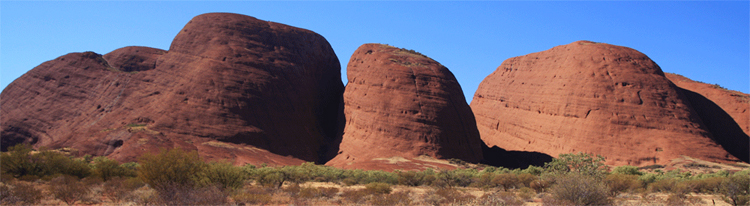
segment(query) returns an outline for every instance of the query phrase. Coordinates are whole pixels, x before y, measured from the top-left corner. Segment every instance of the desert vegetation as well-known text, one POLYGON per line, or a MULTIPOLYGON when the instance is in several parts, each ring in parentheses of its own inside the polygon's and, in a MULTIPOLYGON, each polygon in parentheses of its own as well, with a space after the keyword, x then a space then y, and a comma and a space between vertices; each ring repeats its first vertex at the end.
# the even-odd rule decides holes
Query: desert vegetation
POLYGON ((27 145, 17 145, 2 154, 2 175, 0 187, 0 205, 54 204, 63 205, 120 204, 157 205, 274 205, 282 204, 325 205, 691 205, 713 204, 747 205, 750 200, 750 170, 701 173, 684 172, 678 169, 667 171, 653 168, 650 172, 634 166, 609 167, 603 164, 604 158, 587 154, 563 154, 542 167, 533 166, 523 169, 516 169, 468 164, 452 170, 429 169, 422 171, 411 171, 347 170, 307 163, 296 166, 271 167, 250 165, 236 166, 228 162, 205 162, 197 153, 177 149, 165 150, 157 154, 145 154, 136 162, 123 164, 105 157, 74 157, 58 150, 41 149, 36 151, 27 145))

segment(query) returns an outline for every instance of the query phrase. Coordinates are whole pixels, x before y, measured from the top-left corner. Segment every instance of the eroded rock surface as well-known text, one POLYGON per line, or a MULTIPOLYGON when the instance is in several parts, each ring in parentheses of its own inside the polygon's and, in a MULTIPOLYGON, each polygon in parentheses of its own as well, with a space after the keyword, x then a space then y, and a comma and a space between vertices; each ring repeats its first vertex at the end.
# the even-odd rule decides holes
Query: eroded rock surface
POLYGON ((446 67, 427 57, 413 51, 380 44, 366 44, 359 47, 352 56, 347 67, 348 82, 344 94, 344 114, 346 122, 339 154, 327 164, 339 167, 369 169, 375 165, 382 168, 385 163, 371 164, 371 162, 384 158, 402 158, 406 161, 397 161, 392 164, 425 164, 425 167, 440 167, 427 162, 413 161, 417 157, 424 156, 440 159, 456 158, 471 162, 479 162, 482 158, 481 142, 470 107, 466 103, 461 88, 453 75, 446 67))
POLYGON ((566 45, 559 46, 548 50, 508 59, 481 83, 471 103, 482 139, 490 146, 495 146, 512 151, 527 151, 540 152, 556 156, 562 153, 584 152, 604 155, 610 165, 636 165, 659 164, 684 155, 712 161, 737 161, 736 157, 730 154, 712 139, 712 135, 693 108, 685 95, 665 77, 659 66, 645 55, 630 48, 586 41, 579 41, 566 45))
POLYGON ((323 37, 311 31, 238 14, 210 13, 194 17, 176 36, 168 51, 142 47, 126 47, 102 56, 91 52, 69 54, 36 67, 9 85, 0 96, 2 140, 3 147, 21 142, 32 142, 37 146, 60 147, 73 147, 86 154, 105 155, 121 160, 131 160, 143 153, 163 148, 180 147, 199 150, 204 157, 233 159, 237 163, 297 164, 306 161, 322 162, 332 158, 326 155, 332 141, 337 136, 337 120, 343 87, 340 77, 339 62, 331 47, 323 37))

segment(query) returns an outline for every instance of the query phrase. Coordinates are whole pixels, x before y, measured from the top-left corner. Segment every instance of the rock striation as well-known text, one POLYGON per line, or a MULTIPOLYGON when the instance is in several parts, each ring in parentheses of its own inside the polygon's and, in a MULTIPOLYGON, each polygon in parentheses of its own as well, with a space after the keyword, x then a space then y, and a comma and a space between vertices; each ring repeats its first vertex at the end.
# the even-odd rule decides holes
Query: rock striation
POLYGON ((338 167, 366 169, 388 169, 387 164, 399 164, 402 168, 409 163, 417 170, 421 164, 425 167, 440 167, 425 161, 420 161, 418 157, 429 157, 435 159, 444 159, 455 158, 471 162, 479 162, 482 158, 482 144, 470 107, 467 105, 460 86, 451 72, 445 67, 432 59, 413 51, 380 44, 366 44, 359 47, 352 56, 347 67, 348 82, 344 94, 344 106, 345 126, 338 156, 326 164, 338 167))
POLYGON ((327 150, 339 150, 329 143, 337 139, 339 106, 344 87, 340 79, 340 64, 333 50, 325 38, 311 31, 238 14, 210 13, 194 17, 175 37, 168 51, 143 47, 124 47, 102 56, 92 52, 72 53, 44 63, 13 82, 0 94, 2 141, 3 148, 21 142, 33 143, 37 146, 60 147, 73 147, 86 154, 105 155, 121 160, 132 160, 144 152, 173 147, 195 149, 208 158, 231 158, 237 163, 299 164, 305 161, 324 162, 329 159, 327 150))
POLYGON ((586 41, 579 41, 566 45, 558 46, 549 50, 507 59, 491 74, 482 81, 471 103, 482 139, 490 147, 495 146, 512 151, 529 151, 545 153, 554 156, 563 153, 585 152, 604 155, 610 165, 636 165, 661 164, 682 155, 713 161, 728 162, 739 160, 719 145, 694 109, 686 96, 665 77, 659 66, 645 55, 630 48, 586 41))
POLYGON ((725 89, 717 85, 703 83, 694 81, 677 74, 665 73, 666 77, 677 86, 687 98, 708 129, 712 134, 715 141, 722 145, 728 152, 746 162, 750 162, 750 120, 750 95, 741 92, 725 89))

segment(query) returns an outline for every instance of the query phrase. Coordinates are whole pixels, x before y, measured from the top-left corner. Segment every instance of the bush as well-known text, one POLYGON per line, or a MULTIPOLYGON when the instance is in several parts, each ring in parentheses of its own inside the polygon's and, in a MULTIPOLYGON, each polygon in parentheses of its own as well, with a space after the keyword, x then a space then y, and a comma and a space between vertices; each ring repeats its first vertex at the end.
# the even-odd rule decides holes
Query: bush
POLYGON ((622 166, 616 167, 613 169, 612 174, 616 174, 633 175, 639 176, 644 174, 643 172, 639 171, 639 168, 635 166, 629 166, 625 165, 627 166, 622 166))
POLYGON ((409 192, 407 191, 399 191, 401 192, 396 192, 392 194, 386 195, 380 194, 382 195, 374 195, 371 200, 369 204, 376 205, 383 205, 387 206, 400 205, 411 205, 412 201, 410 197, 409 196, 409 192))
POLYGON ((634 175, 619 173, 613 173, 606 176, 604 180, 604 184, 609 188, 612 196, 616 196, 619 193, 633 190, 638 188, 643 184, 638 180, 638 176, 634 175))
POLYGON ((390 186, 390 184, 384 183, 370 183, 365 186, 365 189, 368 193, 373 194, 389 194, 392 190, 390 186))
POLYGON ((595 157, 591 154, 581 153, 576 154, 560 154, 559 157, 554 159, 550 162, 545 163, 545 169, 550 172, 561 174, 574 173, 595 177, 603 177, 607 170, 607 166, 603 163, 605 159, 602 155, 598 155, 595 157))
POLYGON ((723 177, 707 177, 709 178, 700 179, 696 179, 687 181, 686 184, 687 184, 691 185, 688 187, 692 188, 693 192, 700 193, 704 193, 711 194, 719 192, 722 182, 727 178, 723 177))
POLYGON ((525 201, 530 201, 536 194, 536 192, 532 189, 528 187, 521 187, 517 192, 518 197, 519 197, 525 201))
POLYGON ((177 188, 189 188, 198 185, 205 169, 206 165, 200 158, 197 152, 185 152, 180 149, 163 150, 159 155, 146 154, 140 157, 140 167, 138 171, 138 176, 146 183, 160 193, 167 190, 174 190, 177 188))
POLYGON ((33 205, 38 204, 43 197, 42 191, 36 188, 30 183, 18 181, 15 181, 8 184, 0 184, 0 205, 33 205))
POLYGON ((520 183, 516 175, 511 173, 505 173, 503 174, 499 174, 495 176, 495 177, 492 181, 495 185, 502 186, 504 190, 504 191, 508 191, 508 189, 515 188, 516 185, 520 183))
POLYGON ((524 201, 518 198, 511 192, 505 192, 501 191, 501 192, 486 194, 467 205, 515 205, 523 205, 524 201))
POLYGON ((132 192, 145 185, 145 183, 137 178, 130 178, 114 177, 102 185, 102 195, 107 198, 111 201, 115 203, 125 200, 133 198, 131 194, 132 192))
POLYGON ((246 187, 241 191, 232 196, 232 197, 236 203, 243 203, 253 205, 264 205, 270 203, 273 197, 267 191, 262 188, 254 187, 246 187))
POLYGON ((82 182, 76 177, 68 175, 62 175, 50 181, 50 191, 56 199, 58 199, 64 202, 69 205, 72 205, 86 196, 90 191, 89 187, 82 182))
POLYGON ((332 198, 338 193, 339 189, 334 187, 323 187, 319 188, 311 187, 304 187, 299 190, 298 196, 304 198, 332 198))
POLYGON ((733 174, 724 180, 721 185, 720 191, 723 195, 725 201, 736 206, 737 205, 746 205, 750 203, 750 170, 744 170, 733 174))
POLYGON ((97 157, 93 159, 93 173, 97 176, 101 178, 105 181, 107 181, 115 177, 134 177, 138 175, 135 169, 128 168, 123 166, 118 162, 114 160, 110 159, 106 157, 97 157))
POLYGON ((44 149, 37 153, 31 154, 32 149, 30 145, 26 144, 19 144, 9 148, 9 152, 0 155, 0 171, 4 174, 11 174, 15 177, 34 176, 38 178, 58 174, 65 174, 75 176, 79 178, 88 177, 91 173, 91 169, 86 161, 80 160, 75 160, 71 157, 58 152, 44 149))
POLYGON ((238 189, 242 187, 246 178, 245 174, 241 168, 235 166, 230 163, 226 162, 212 162, 214 163, 208 164, 207 171, 203 173, 205 178, 212 184, 219 186, 221 190, 234 189, 238 189))
POLYGON ((572 203, 575 205, 606 205, 611 203, 608 197, 609 191, 607 187, 593 177, 579 174, 570 174, 568 175, 564 175, 556 180, 556 184, 552 187, 550 192, 552 195, 553 200, 572 203))
POLYGON ((464 205, 469 203, 469 201, 473 200, 475 197, 469 194, 465 194, 453 188, 440 188, 436 190, 430 191, 426 194, 428 197, 425 199, 429 199, 430 196, 436 196, 440 198, 432 201, 437 201, 436 204, 449 204, 464 205))
POLYGON ((427 184, 431 183, 426 181, 430 179, 428 176, 431 176, 425 172, 407 171, 408 172, 398 171, 396 173, 398 177, 398 184, 409 186, 418 186, 427 184))
POLYGON ((161 190, 157 190, 159 204, 172 205, 219 205, 227 203, 227 197, 226 193, 222 192, 217 186, 200 187, 198 188, 183 184, 166 184, 161 190))

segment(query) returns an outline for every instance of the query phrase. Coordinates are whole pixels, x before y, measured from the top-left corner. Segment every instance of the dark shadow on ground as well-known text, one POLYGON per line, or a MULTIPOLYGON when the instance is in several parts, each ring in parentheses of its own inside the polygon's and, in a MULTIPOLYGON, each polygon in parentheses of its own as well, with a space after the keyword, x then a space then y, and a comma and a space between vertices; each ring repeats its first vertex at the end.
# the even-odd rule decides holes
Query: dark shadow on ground
POLYGON ((552 161, 552 156, 542 153, 538 152, 518 151, 508 151, 504 149, 500 148, 496 146, 490 147, 482 143, 482 147, 484 159, 481 163, 493 166, 499 167, 503 167, 512 169, 519 168, 523 169, 527 168, 531 165, 538 166, 544 166, 544 163, 552 161))

